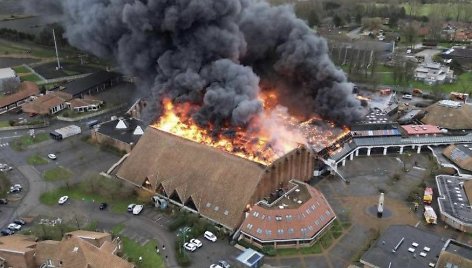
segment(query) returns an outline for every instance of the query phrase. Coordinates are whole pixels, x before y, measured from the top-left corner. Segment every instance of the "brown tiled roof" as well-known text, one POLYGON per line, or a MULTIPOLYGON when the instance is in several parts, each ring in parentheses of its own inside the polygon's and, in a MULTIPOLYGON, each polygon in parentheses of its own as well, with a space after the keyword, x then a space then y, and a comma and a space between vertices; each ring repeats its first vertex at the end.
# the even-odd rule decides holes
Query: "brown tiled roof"
POLYGON ((9 250, 13 250, 22 252, 26 252, 32 249, 33 249, 36 244, 35 238, 31 236, 22 235, 16 234, 18 235, 6 236, 0 237, 0 251, 5 249, 9 250))
POLYGON ((467 104, 462 105, 460 108, 452 108, 440 105, 439 103, 435 103, 426 108, 425 107, 426 115, 420 120, 425 124, 433 125, 449 129, 472 129, 472 106, 467 104))
POLYGON ((466 145, 456 145, 452 144, 454 145, 450 145, 443 150, 443 155, 453 162, 458 166, 463 169, 470 171, 472 171, 472 151, 468 148, 472 148, 472 146, 466 145), (469 147, 464 147, 467 146, 469 147))
POLYGON ((45 263, 53 257, 56 253, 60 244, 60 241, 49 240, 45 240, 37 243, 36 247, 35 262, 39 265, 45 263))
MULTIPOLYGON (((72 232, 66 233, 66 238, 68 237, 75 236, 81 238, 85 240, 90 240, 90 242, 95 243, 94 241, 103 241, 101 242, 107 241, 105 240, 111 241, 111 234, 107 233, 100 232, 96 232, 84 230, 77 230, 72 232)), ((97 246, 101 246, 101 244, 96 244, 97 246)))
POLYGON ((236 228, 241 221, 243 212, 246 206, 250 201, 266 168, 259 164, 230 154, 211 147, 188 140, 153 128, 148 127, 129 156, 118 170, 117 176, 140 186, 148 179, 153 190, 161 185, 170 197, 175 190, 183 204, 191 197, 199 213, 230 228, 236 228))
POLYGON ((39 97, 33 101, 25 104, 22 106, 22 110, 27 113, 44 114, 48 114, 50 109, 72 99, 71 95, 65 92, 55 91, 39 97))
MULTIPOLYGON (((295 240, 307 240, 313 237, 336 217, 334 212, 321 192, 310 186, 304 183, 298 182, 299 187, 306 187, 310 197, 308 200, 303 200, 303 203, 297 208, 290 208, 268 207, 260 203, 256 204, 248 214, 241 226, 241 231, 247 235, 252 237, 260 241, 295 240)), ((278 203, 283 204, 286 196, 278 203)), ((286 195, 290 198, 290 194, 286 195)))
POLYGON ((107 251, 102 250, 88 242, 76 236, 72 236, 71 238, 65 239, 60 242, 54 254, 49 258, 57 267, 80 268, 87 268, 91 267, 98 268, 132 268, 134 265, 115 255, 114 255, 107 251))
POLYGON ((16 93, 0 98, 0 107, 4 107, 17 102, 25 99, 31 96, 32 96, 36 95, 40 93, 38 86, 34 83, 33 82, 25 81, 20 84, 20 87, 16 93))
POLYGON ((95 105, 103 103, 103 101, 94 99, 78 99, 76 98, 69 101, 69 103, 71 108, 82 107, 86 106, 95 105))

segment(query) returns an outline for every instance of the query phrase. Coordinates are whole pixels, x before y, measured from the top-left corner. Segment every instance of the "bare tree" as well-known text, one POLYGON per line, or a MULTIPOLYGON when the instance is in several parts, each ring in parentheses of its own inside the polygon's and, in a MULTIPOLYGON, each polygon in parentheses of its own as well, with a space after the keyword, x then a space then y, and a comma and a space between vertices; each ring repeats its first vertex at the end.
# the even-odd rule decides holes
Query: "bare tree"
POLYGON ((0 91, 9 92, 13 92, 17 90, 20 84, 20 79, 17 77, 13 78, 10 78, 0 81, 0 91))

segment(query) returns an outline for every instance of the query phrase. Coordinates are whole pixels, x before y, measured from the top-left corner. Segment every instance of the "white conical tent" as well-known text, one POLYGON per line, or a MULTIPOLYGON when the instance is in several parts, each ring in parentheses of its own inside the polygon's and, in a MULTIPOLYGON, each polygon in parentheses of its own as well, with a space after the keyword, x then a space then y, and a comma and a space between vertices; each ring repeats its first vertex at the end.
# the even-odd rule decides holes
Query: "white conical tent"
POLYGON ((143 135, 144 133, 141 127, 139 126, 137 126, 133 133, 133 135, 143 135))
POLYGON ((128 127, 126 123, 125 124, 124 120, 120 119, 116 126, 116 129, 127 129, 128 127))

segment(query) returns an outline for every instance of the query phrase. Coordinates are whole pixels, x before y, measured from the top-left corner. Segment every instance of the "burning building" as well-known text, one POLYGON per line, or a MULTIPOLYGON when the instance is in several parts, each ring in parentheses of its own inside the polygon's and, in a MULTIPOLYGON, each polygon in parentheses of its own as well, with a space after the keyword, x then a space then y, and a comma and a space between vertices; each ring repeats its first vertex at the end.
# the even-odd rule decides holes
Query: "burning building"
POLYGON ((270 163, 263 163, 226 152, 220 149, 183 138, 152 127, 148 127, 136 146, 117 172, 117 176, 138 186, 168 198, 173 203, 187 208, 231 230, 237 229, 243 218, 244 211, 257 202, 265 198, 271 198, 275 190, 286 187, 290 179, 309 180, 312 176, 314 160, 314 154, 304 146, 300 146, 270 163))

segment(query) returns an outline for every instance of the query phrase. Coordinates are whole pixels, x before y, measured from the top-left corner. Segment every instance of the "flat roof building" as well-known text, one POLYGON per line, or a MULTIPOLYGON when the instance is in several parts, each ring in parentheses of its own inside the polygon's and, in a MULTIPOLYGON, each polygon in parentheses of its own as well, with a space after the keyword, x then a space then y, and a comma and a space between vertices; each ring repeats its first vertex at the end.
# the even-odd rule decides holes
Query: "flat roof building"
POLYGON ((102 71, 97 72, 82 78, 80 78, 63 85, 63 91, 68 93, 75 98, 80 98, 86 95, 93 95, 98 92, 103 91, 112 86, 120 82, 120 77, 118 73, 112 72, 102 71))
POLYGON ((472 214, 471 205, 469 197, 472 196, 472 180, 465 179, 460 177, 444 175, 435 176, 439 194, 438 201, 440 212, 440 218, 453 228, 466 232, 472 232, 472 214))
POLYGON ((11 68, 0 68, 0 83, 4 80, 15 78, 16 78, 16 74, 14 70, 11 68))
POLYGON ((440 135, 443 133, 439 127, 438 126, 430 125, 403 125, 401 127, 408 136, 432 135, 434 136, 436 135, 440 135))
POLYGON ((449 239, 444 246, 441 251, 436 267, 462 268, 468 267, 472 267, 472 246, 464 244, 452 239, 449 239))
POLYGON ((386 229, 377 240, 361 258, 360 261, 366 267, 372 268, 387 267, 416 268, 421 267, 435 267, 438 255, 446 242, 439 236, 408 225, 393 225, 386 229))

